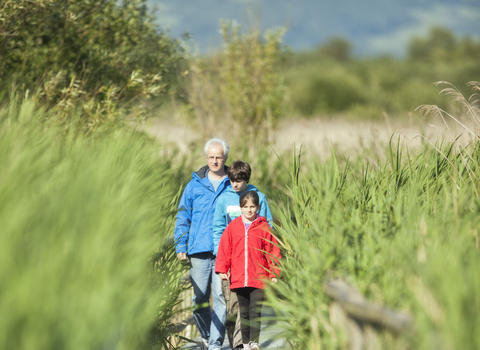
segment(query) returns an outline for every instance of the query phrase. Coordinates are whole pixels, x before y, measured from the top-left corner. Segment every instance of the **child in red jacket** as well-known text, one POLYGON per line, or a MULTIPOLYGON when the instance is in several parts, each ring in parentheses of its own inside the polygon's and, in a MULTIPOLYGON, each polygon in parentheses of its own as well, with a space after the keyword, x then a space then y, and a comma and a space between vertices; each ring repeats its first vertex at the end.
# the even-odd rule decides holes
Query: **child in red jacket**
POLYGON ((238 298, 240 316, 242 320, 241 327, 242 340, 246 350, 259 350, 258 344, 260 331, 260 323, 258 318, 261 314, 261 304, 264 299, 264 282, 270 280, 276 284, 276 278, 279 274, 278 262, 281 257, 280 251, 275 238, 271 233, 271 229, 266 219, 256 213, 260 209, 258 193, 254 191, 245 191, 240 197, 240 207, 242 215, 231 222, 227 227, 221 237, 216 262, 215 271, 222 279, 231 281, 230 289, 236 293, 238 298))

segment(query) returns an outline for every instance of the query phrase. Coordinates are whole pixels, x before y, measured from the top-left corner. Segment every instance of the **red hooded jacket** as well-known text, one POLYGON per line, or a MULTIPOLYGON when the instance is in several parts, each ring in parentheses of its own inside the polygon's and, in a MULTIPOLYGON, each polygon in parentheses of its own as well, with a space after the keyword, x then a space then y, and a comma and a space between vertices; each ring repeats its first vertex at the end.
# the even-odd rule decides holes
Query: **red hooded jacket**
POLYGON ((230 289, 241 288, 245 287, 264 288, 263 280, 267 280, 278 276, 280 272, 278 265, 281 254, 275 238, 271 233, 271 228, 265 218, 257 215, 257 217, 246 230, 242 216, 235 219, 228 225, 221 237, 216 260, 215 271, 217 274, 222 273, 226 274, 230 269, 230 289))

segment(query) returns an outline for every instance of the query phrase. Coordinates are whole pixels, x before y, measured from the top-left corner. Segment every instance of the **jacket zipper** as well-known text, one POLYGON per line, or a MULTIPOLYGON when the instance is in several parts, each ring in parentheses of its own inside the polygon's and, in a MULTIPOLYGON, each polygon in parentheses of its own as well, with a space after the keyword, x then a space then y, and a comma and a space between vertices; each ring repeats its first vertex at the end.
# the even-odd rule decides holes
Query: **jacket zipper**
MULTIPOLYGON (((250 226, 247 228, 245 228, 245 276, 244 287, 247 287, 248 285, 248 231, 251 225, 250 223, 250 226)), ((244 225, 245 227, 245 224, 244 225)))
MULTIPOLYGON (((245 271, 245 276, 244 287, 248 287, 248 232, 250 228, 251 228, 253 224, 257 219, 256 217, 255 220, 251 222, 247 229, 246 227, 245 230, 245 271)), ((245 226, 245 223, 242 218, 243 225, 245 226)))

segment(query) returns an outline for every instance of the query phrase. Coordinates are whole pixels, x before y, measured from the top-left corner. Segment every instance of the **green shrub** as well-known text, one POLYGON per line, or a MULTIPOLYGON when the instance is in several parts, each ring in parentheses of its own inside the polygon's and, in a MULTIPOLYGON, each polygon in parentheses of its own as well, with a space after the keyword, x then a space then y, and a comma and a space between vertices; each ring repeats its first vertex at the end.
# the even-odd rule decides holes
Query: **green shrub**
POLYGON ((341 113, 346 111, 356 105, 361 105, 367 102, 367 95, 360 79, 355 76, 350 74, 342 65, 332 61, 325 60, 318 66, 312 65, 296 70, 290 74, 286 82, 289 86, 291 90, 291 101, 294 103, 292 107, 303 115, 328 114, 335 112, 341 113))
POLYGON ((58 124, 71 125, 69 119, 75 112, 80 115, 75 127, 87 132, 122 123, 126 113, 135 118, 144 116, 144 108, 131 104, 132 100, 140 100, 167 93, 176 77, 176 65, 181 56, 180 44, 159 30, 152 14, 148 12, 146 0, 90 0, 86 1, 64 0, 5 0, 0 6, 0 79, 4 84, 0 89, 10 88, 10 84, 14 84, 25 94, 33 95, 49 108, 56 108, 57 112, 49 116, 58 124))
POLYGON ((401 118, 410 114, 421 103, 436 104, 445 109, 450 107, 445 98, 439 95, 433 84, 436 81, 448 81, 457 86, 463 94, 467 94, 468 90, 464 88, 464 82, 471 80, 480 75, 480 68, 475 52, 480 46, 473 40, 454 38, 444 30, 439 30, 434 41, 438 48, 434 50, 428 42, 420 44, 429 52, 424 58, 406 59, 387 57, 360 58, 343 60, 328 58, 332 43, 338 45, 335 40, 313 51, 292 54, 282 65, 281 73, 290 92, 290 106, 294 116, 329 116, 337 114, 359 119, 381 119, 385 113, 395 118, 401 118), (455 47, 449 52, 452 42, 455 47), (441 38, 445 35, 445 43, 441 38))

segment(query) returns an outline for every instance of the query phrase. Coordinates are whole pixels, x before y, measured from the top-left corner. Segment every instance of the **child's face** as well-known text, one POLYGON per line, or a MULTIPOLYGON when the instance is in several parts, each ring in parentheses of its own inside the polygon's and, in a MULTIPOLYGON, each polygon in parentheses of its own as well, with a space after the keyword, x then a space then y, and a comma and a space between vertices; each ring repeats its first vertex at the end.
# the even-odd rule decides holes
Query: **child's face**
POLYGON ((247 221, 252 222, 255 220, 257 211, 259 210, 260 206, 255 205, 251 199, 250 198, 241 209, 242 214, 247 221))
POLYGON ((244 180, 240 180, 234 181, 231 180, 230 183, 235 192, 239 193, 243 192, 247 189, 248 185, 248 182, 244 180))

